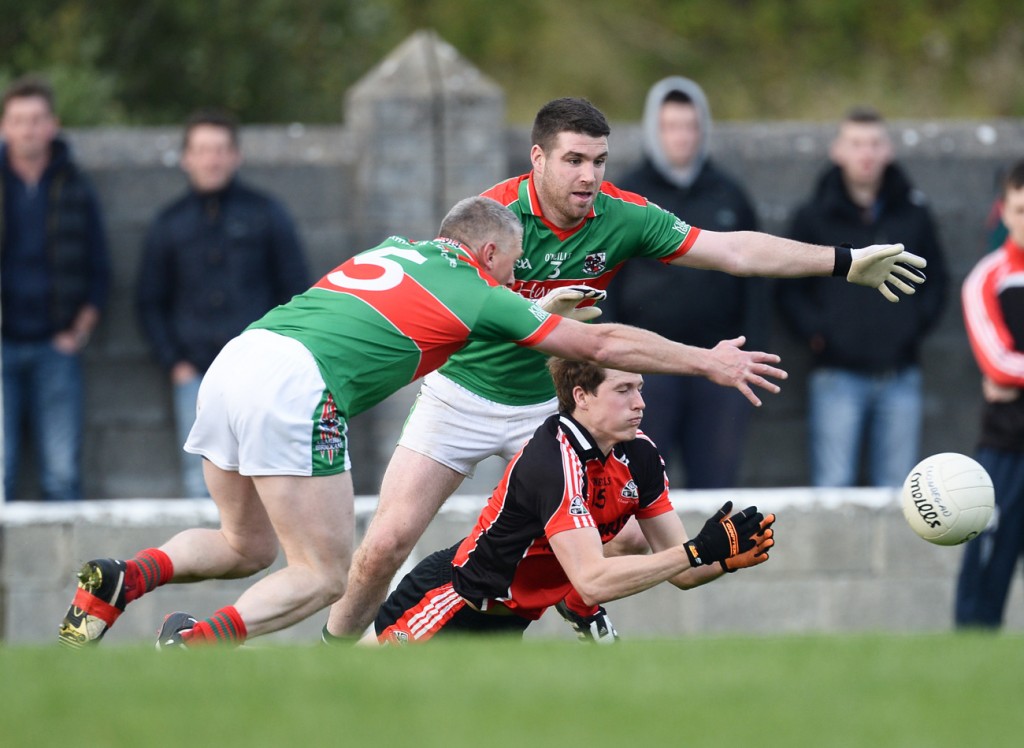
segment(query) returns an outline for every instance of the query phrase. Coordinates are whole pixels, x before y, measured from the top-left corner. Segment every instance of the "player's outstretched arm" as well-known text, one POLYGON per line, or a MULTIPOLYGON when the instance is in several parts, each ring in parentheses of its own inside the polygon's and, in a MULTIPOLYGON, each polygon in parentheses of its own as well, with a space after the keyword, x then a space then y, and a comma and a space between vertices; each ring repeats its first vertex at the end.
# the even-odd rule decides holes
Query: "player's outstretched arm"
POLYGON ((729 516, 733 503, 727 502, 704 526, 697 536, 681 545, 645 556, 604 557, 598 531, 591 527, 559 532, 549 538, 552 549, 570 581, 585 604, 595 605, 635 594, 674 577, 688 568, 715 564, 745 553, 758 544, 755 535, 761 531, 761 525, 765 518, 753 506, 733 517, 729 516))
POLYGON ((780 362, 778 355, 757 351, 745 351, 741 347, 745 341, 743 337, 721 342, 712 349, 699 348, 671 341, 647 330, 619 324, 583 324, 571 319, 563 319, 536 347, 546 353, 568 359, 590 361, 604 367, 634 372, 702 376, 722 386, 735 387, 757 407, 762 403, 751 388, 758 387, 774 394, 781 388, 768 378, 785 380, 789 374, 774 365, 780 362))
POLYGON ((928 265, 925 259, 905 250, 902 244, 876 245, 858 249, 813 245, 764 233, 747 231, 719 232, 702 230, 688 252, 672 261, 673 264, 724 271, 737 276, 798 277, 831 275, 845 277, 849 282, 878 289, 888 301, 897 302, 899 298, 893 289, 907 295, 914 294, 915 286, 925 282, 925 275, 919 271, 928 265))

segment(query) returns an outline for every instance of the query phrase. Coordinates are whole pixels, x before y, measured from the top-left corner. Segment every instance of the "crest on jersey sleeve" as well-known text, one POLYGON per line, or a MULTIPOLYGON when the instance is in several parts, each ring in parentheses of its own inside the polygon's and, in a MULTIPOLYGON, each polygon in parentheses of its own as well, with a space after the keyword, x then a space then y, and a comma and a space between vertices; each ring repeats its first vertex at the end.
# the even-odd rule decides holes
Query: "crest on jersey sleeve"
POLYGON ((590 514, 582 497, 578 495, 571 499, 569 507, 569 514, 577 516, 590 514))
POLYGON ((607 259, 604 251, 588 253, 583 261, 583 271, 590 275, 599 275, 605 272, 607 259))

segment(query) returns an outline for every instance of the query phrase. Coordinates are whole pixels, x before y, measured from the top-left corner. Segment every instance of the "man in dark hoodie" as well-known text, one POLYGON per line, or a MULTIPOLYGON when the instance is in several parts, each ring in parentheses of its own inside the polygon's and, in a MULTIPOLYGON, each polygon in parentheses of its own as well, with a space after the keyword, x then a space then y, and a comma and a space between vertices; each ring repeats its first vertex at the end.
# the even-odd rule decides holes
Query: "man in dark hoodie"
MULTIPOLYGON (((173 389, 178 444, 184 444, 195 418, 197 396, 202 377, 224 345, 266 312, 307 289, 311 282, 296 229, 285 207, 277 200, 242 183, 236 175, 242 161, 237 121, 230 114, 217 110, 200 110, 191 115, 185 126, 181 166, 189 181, 189 191, 160 212, 147 233, 137 286, 137 307, 144 332, 158 361, 168 373, 173 389)), ((207 497, 200 456, 182 453, 182 487, 187 497, 207 497)))
POLYGON ((779 281, 777 299, 783 320, 808 347, 814 361, 809 381, 809 438, 812 479, 814 486, 856 486, 862 445, 866 444, 870 485, 899 486, 918 459, 922 416, 922 379, 918 352, 926 334, 936 325, 945 302, 948 278, 932 215, 922 194, 912 186, 903 170, 893 162, 893 146, 883 118, 873 109, 855 108, 846 115, 829 152, 833 164, 821 175, 811 199, 796 212, 788 235, 803 242, 836 243, 902 242, 927 259, 928 281, 906 305, 880 305, 854 287, 823 286, 814 279, 779 281))
POLYGON ((76 500, 81 498, 80 460, 84 418, 84 381, 81 356, 107 302, 110 268, 99 204, 89 181, 73 161, 68 145, 60 136, 52 88, 42 79, 27 77, 14 81, 4 94, 0 124, 0 162, 3 211, 0 247, 5 489, 6 499, 15 499, 24 427, 31 433, 40 470, 40 489, 43 500, 76 500))
MULTIPOLYGON (((715 165, 708 154, 712 123, 706 96, 698 84, 684 77, 668 77, 655 84, 648 93, 643 120, 644 161, 619 181, 619 187, 640 194, 695 226, 716 231, 758 230, 756 215, 747 194, 737 182, 715 165)), ((738 277, 720 271, 670 265, 651 259, 638 259, 623 266, 609 299, 611 314, 620 321, 655 331, 671 340, 704 346, 743 335, 754 349, 766 347, 765 334, 768 305, 766 280, 738 277)), ((674 467, 681 465, 685 471, 685 486, 692 489, 733 487, 737 484, 745 440, 752 411, 743 396, 700 379, 649 375, 645 377, 645 393, 660 407, 646 415, 644 429, 666 456, 672 481, 679 480, 674 467)))

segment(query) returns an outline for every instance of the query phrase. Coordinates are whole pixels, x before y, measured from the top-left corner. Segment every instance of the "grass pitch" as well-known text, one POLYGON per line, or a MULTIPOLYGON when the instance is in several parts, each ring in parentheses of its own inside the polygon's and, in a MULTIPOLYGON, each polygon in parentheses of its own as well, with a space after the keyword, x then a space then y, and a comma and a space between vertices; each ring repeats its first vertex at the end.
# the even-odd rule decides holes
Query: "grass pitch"
POLYGON ((1024 638, 1018 635, 944 634, 912 636, 725 637, 626 641, 611 647, 552 641, 461 640, 397 649, 308 646, 158 653, 147 647, 112 647, 76 652, 50 647, 0 647, 0 743, 8 748, 24 746, 327 746, 516 746, 647 748, 653 746, 1017 746, 1024 742, 1024 638))

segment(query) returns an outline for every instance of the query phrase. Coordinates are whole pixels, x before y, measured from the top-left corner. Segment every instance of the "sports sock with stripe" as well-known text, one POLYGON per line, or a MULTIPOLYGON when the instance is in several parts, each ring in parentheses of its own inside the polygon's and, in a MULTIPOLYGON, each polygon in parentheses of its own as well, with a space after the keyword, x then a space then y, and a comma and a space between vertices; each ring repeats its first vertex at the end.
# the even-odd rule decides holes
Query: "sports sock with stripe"
POLYGON ((126 587, 125 592, 126 603, 134 600, 173 579, 173 565, 168 555, 164 552, 156 548, 149 548, 141 551, 133 558, 126 561, 125 582, 126 587))
POLYGON ((184 632, 181 637, 189 646, 199 642, 215 644, 241 645, 247 638, 247 629, 238 612, 233 606, 225 606, 217 611, 209 618, 198 622, 190 632, 184 632))

